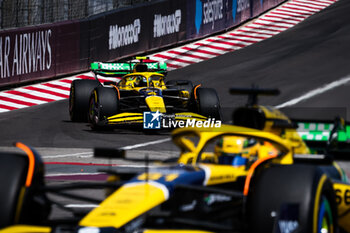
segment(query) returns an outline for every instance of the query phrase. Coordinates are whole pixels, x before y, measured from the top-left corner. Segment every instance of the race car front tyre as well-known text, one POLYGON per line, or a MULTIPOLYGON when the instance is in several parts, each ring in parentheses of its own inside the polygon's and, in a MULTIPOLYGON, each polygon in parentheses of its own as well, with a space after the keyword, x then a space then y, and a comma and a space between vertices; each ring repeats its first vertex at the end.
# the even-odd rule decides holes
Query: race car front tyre
POLYGON ((248 232, 260 233, 267 232, 293 232, 304 233, 337 232, 337 209, 333 187, 330 180, 317 166, 307 165, 278 165, 266 169, 259 173, 253 178, 251 186, 249 190, 246 207, 248 232))
POLYGON ((18 153, 0 152, 0 182, 1 186, 0 199, 0 228, 15 224, 39 224, 47 220, 51 210, 51 206, 49 204, 45 194, 39 191, 43 186, 44 181, 42 164, 41 164, 35 159, 35 164, 34 171, 31 182, 28 187, 27 181, 27 177, 29 173, 29 162, 28 157, 18 153))
POLYGON ((26 168, 28 165, 28 159, 24 156, 12 153, 0 153, 0 180, 2 192, 0 192, 0 202, 1 206, 0 211, 0 228, 10 225, 15 223, 15 219, 17 204, 20 195, 21 187, 24 186, 26 174, 26 168))
POLYGON ((89 101, 92 90, 93 91, 95 87, 99 86, 101 84, 96 80, 73 80, 72 84, 71 84, 69 100, 69 112, 71 121, 76 122, 87 122, 88 118, 89 101))
POLYGON ((88 116, 90 125, 93 130, 103 130, 108 129, 105 120, 110 116, 117 114, 119 109, 119 102, 117 90, 113 87, 103 87, 101 86, 94 89, 90 97, 89 112, 88 116))
POLYGON ((217 120, 221 120, 221 114, 220 103, 219 98, 215 89, 211 88, 197 88, 195 94, 197 103, 197 107, 198 113, 202 115, 207 117, 214 118, 217 120))

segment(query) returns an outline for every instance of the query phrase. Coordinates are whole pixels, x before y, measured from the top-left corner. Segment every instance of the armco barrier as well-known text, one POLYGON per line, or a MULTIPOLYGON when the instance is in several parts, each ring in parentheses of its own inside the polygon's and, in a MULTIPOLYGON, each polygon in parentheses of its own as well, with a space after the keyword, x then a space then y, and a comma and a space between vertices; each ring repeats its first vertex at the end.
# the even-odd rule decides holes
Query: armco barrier
POLYGON ((147 52, 160 48, 204 37, 233 27, 277 5, 286 0, 164 0, 144 4, 136 7, 120 9, 81 20, 9 30, 0 31, 0 86, 19 83, 34 80, 45 79, 76 72, 86 71, 91 61, 110 61, 136 54, 147 52))
POLYGON ((4 85, 24 82, 28 81, 48 78, 64 74, 81 71, 83 67, 79 63, 80 56, 79 52, 80 22, 71 22, 60 23, 33 27, 29 27, 22 29, 0 31, 0 86, 4 85))

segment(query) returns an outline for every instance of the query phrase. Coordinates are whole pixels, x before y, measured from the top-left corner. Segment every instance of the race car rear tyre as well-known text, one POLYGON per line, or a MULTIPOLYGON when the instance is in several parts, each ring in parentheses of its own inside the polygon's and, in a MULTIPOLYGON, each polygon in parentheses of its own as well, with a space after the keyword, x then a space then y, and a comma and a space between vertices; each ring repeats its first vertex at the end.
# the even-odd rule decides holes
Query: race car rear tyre
POLYGON ((188 91, 189 94, 191 94, 193 87, 193 83, 189 80, 170 80, 166 82, 166 84, 167 88, 171 89, 184 90, 188 91))
POLYGON ((221 120, 221 114, 220 103, 219 98, 215 89, 211 88, 197 88, 196 91, 195 95, 197 96, 197 105, 198 113, 202 115, 207 117, 214 118, 217 120, 221 120))
POLYGON ((23 224, 39 224, 47 220, 51 210, 45 193, 39 191, 44 185, 43 164, 40 158, 35 157, 35 164, 34 171, 31 182, 29 186, 26 184, 29 167, 29 162, 28 157, 18 153, 0 152, 0 182, 1 186, 0 199, 0 228, 1 228, 18 223, 23 224))
POLYGON ((249 232, 259 233, 260 232, 293 232, 308 233, 331 232, 337 232, 337 206, 335 200, 335 196, 332 184, 330 180, 317 166, 305 165, 278 165, 264 170, 253 178, 249 192, 247 202, 247 227, 249 232))
POLYGON ((76 122, 87 122, 88 118, 89 101, 91 93, 94 89, 96 87, 100 85, 100 83, 96 80, 74 80, 71 85, 70 91, 69 102, 69 112, 71 121, 76 122))
POLYGON ((113 87, 102 87, 102 86, 94 89, 91 95, 89 108, 89 112, 88 116, 90 125, 93 130, 103 130, 110 129, 102 122, 108 117, 117 114, 119 109, 119 102, 117 90, 113 87))

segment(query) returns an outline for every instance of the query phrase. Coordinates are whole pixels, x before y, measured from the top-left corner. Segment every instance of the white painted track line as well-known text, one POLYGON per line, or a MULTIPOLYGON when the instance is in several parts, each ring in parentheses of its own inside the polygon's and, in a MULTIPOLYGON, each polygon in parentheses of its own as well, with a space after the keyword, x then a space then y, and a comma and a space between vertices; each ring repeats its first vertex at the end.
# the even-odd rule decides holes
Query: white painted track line
POLYGON ((310 91, 301 96, 288 101, 279 105, 275 106, 277 108, 281 108, 291 106, 296 104, 302 101, 309 99, 318 95, 323 94, 323 93, 350 82, 350 75, 330 83, 316 89, 310 91))

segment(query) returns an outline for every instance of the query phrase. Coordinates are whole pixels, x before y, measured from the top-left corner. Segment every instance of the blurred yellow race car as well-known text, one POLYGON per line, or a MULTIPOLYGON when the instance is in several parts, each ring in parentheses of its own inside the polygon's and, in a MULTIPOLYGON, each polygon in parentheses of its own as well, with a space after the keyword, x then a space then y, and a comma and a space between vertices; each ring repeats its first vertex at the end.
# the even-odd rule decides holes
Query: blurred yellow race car
MULTIPOLYGON (((334 154, 297 154, 289 140, 280 137, 272 133, 244 127, 225 125, 220 128, 183 128, 174 130, 172 134, 173 142, 180 148, 180 156, 175 160, 168 160, 156 165, 133 169, 110 168, 107 172, 111 175, 107 183, 80 183, 65 185, 44 185, 42 163, 38 154, 32 149, 20 143, 16 144, 27 156, 16 153, 1 153, 0 172, 2 190, 1 194, 0 225, 3 229, 0 233, 25 232, 73 232, 77 233, 94 232, 108 233, 117 232, 173 233, 178 232, 249 232, 260 233, 297 232, 308 233, 350 231, 350 215, 348 203, 349 184, 345 173, 333 160, 334 154), (48 219, 51 204, 60 204, 48 198, 47 193, 88 201, 99 205, 85 214, 79 213, 76 217, 58 221, 53 219, 48 219), (66 192, 72 188, 108 188, 109 195, 100 203, 95 199, 66 192)), ((95 149, 95 157, 125 158, 125 151, 118 149, 95 149)), ((339 153, 349 153, 349 149, 342 151, 335 147, 339 153)), ((336 141, 332 141, 330 145, 336 145, 336 141)))

